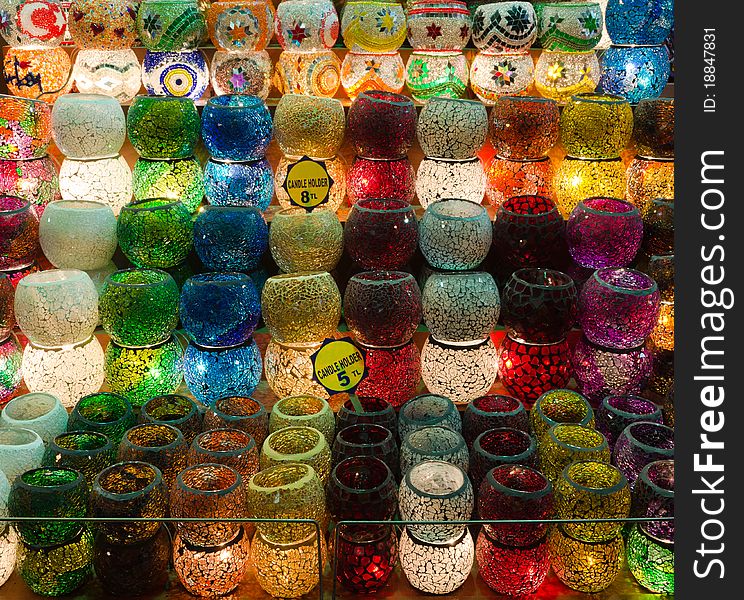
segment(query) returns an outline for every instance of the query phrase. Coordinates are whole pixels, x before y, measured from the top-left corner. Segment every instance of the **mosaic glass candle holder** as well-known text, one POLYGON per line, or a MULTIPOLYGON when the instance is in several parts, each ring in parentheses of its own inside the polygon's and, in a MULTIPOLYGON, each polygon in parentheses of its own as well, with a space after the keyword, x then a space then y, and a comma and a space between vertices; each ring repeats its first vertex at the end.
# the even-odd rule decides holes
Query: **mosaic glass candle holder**
POLYGON ((320 349, 320 343, 299 347, 282 344, 271 339, 267 347, 264 356, 264 369, 266 380, 272 390, 279 398, 308 394, 324 398, 328 398, 328 392, 313 379, 312 355, 320 349))
POLYGON ((152 269, 130 269, 116 272, 107 277, 101 293, 99 306, 102 325, 115 343, 129 347, 142 347, 151 346, 167 340, 178 323, 179 290, 173 278, 164 271, 152 269))
POLYGON ((336 93, 341 83, 341 62, 337 55, 330 49, 310 52, 283 51, 280 55, 274 71, 273 84, 282 94, 299 94, 332 98, 336 93))
POLYGON ((408 8, 407 16, 408 34, 409 42, 414 49, 449 50, 462 50, 469 40, 472 23, 470 13, 465 2, 457 0, 414 0, 408 8))
POLYGON ((434 268, 454 270, 466 270, 476 268, 485 258, 491 245, 492 237, 492 227, 486 209, 478 204, 464 200, 450 199, 434 203, 425 212, 421 220, 419 242, 420 248, 428 263, 434 268))
POLYGON ((561 114, 560 133, 561 144, 568 154, 574 157, 588 159, 605 159, 618 157, 629 142, 633 128, 633 114, 629 104, 625 98, 604 93, 582 93, 571 97, 561 114))
POLYGON ((75 431, 58 434, 48 445, 42 463, 49 467, 55 466, 78 471, 84 476, 88 489, 92 488, 95 477, 102 471, 113 464, 115 460, 115 449, 110 440, 103 433, 80 431, 75 431))
POLYGON ((399 413, 398 432, 401 440, 405 439, 412 431, 426 427, 438 426, 445 427, 457 432, 461 432, 462 424, 460 414, 452 400, 444 396, 429 393, 412 398, 402 406, 399 413))
MULTIPOLYGON (((271 79, 273 71, 273 65, 268 53, 264 50, 260 51, 231 51, 217 50, 212 57, 210 65, 210 79, 215 95, 242 94, 256 96, 264 100, 268 97, 271 85, 271 79)), ((213 4, 229 4, 227 1, 213 4)))
POLYGON ((555 100, 560 104, 565 104, 574 94, 593 92, 598 85, 601 71, 599 61, 594 50, 577 52, 553 51, 547 51, 541 53, 535 66, 534 77, 536 89, 541 96, 555 100))
POLYGON ((643 98, 655 98, 661 95, 670 77, 669 54, 664 45, 656 46, 612 46, 603 53, 601 63, 601 74, 599 85, 606 93, 614 94, 625 97, 632 104, 636 104, 643 98))
POLYGON ((309 523, 289 523, 287 519, 310 519, 320 523, 327 521, 325 491, 322 483, 314 469, 310 465, 298 463, 282 463, 261 470, 248 481, 246 499, 248 511, 254 518, 267 520, 256 523, 257 530, 267 541, 284 544, 298 542, 313 534, 315 527, 309 523))
POLYGON ((655 199, 674 199, 674 160, 656 160, 637 157, 629 164, 627 172, 627 199, 639 209, 644 219, 648 219, 648 214, 655 199))
POLYGON ((472 7, 473 27, 472 32, 473 44, 481 51, 493 53, 512 53, 524 50, 528 50, 537 37, 538 32, 535 8, 528 2, 509 2, 508 6, 495 7, 489 2, 472 7))
POLYGON ((199 206, 205 194, 204 176, 198 159, 192 157, 187 159, 167 160, 160 160, 138 159, 133 170, 133 190, 135 200, 165 199, 171 202, 178 201, 182 202, 189 212, 194 212, 199 206))
POLYGON ((7 338, 0 342, 0 404, 6 402, 17 392, 20 387, 22 379, 22 347, 15 335, 11 333, 7 338))
POLYGON ((538 30, 538 38, 541 48, 550 51, 562 51, 571 52, 592 50, 600 41, 603 31, 603 13, 600 2, 591 2, 553 3, 547 2, 536 5, 538 30))
POLYGON ((634 122, 632 138, 637 154, 644 157, 655 158, 674 158, 674 133, 675 129, 674 110, 674 98, 641 99, 634 110, 634 122))
POLYGON ((92 565, 94 538, 89 528, 81 527, 75 537, 63 544, 49 547, 42 547, 19 543, 16 568, 27 587, 36 594, 48 596, 56 596, 70 594, 89 580, 92 575, 92 565))
POLYGON ((528 432, 528 413, 520 400, 507 395, 496 394, 482 396, 469 403, 462 415, 462 434, 469 448, 472 449, 473 442, 481 434, 491 429, 506 427, 528 432))
POLYGON ((338 99, 292 94, 283 95, 277 105, 274 117, 275 137, 283 154, 289 157, 298 158, 306 155, 315 158, 323 159, 335 156, 338 152, 343 141, 346 123, 343 106, 338 99))
POLYGON ((631 530, 627 540, 626 555, 628 567, 636 580, 642 587, 654 593, 661 594, 674 594, 674 551, 673 544, 659 541, 645 531, 640 524, 635 524, 631 530))
POLYGON ((285 544, 270 542, 260 531, 253 539, 251 559, 255 568, 256 579, 262 589, 273 597, 292 598, 299 597, 312 591, 320 581, 320 572, 326 559, 326 548, 325 539, 322 535, 318 543, 317 533, 312 533, 307 537, 297 542, 285 544))
POLYGON ((662 44, 670 34, 674 23, 674 4, 669 0, 632 0, 628 2, 620 2, 616 0, 609 0, 606 9, 606 24, 607 30, 614 44, 662 44))
POLYGON ((496 379, 498 372, 498 352, 490 337, 483 341, 470 344, 449 345, 428 337, 421 352, 421 375, 428 389, 433 393, 453 398, 457 402, 468 402, 488 392, 496 379))
MULTIPOLYGON (((636 481, 632 495, 631 512, 631 517, 674 517, 674 461, 669 459, 650 462, 641 471, 636 481)), ((675 527, 674 521, 651 521, 638 524, 641 530, 659 542, 670 544, 674 543, 675 527)))
POLYGON ((126 431, 136 424, 136 419, 131 406, 127 399, 121 396, 107 392, 98 392, 84 397, 79 400, 70 414, 68 421, 67 431, 71 432, 84 431, 102 433, 117 447, 126 431))
MULTIPOLYGON (((348 521, 383 521, 391 519, 396 514, 398 490, 391 469, 379 458, 372 456, 358 456, 346 458, 334 466, 327 488, 327 498, 329 514, 335 522, 348 521)), ((380 530, 380 525, 342 525, 342 529, 348 533, 358 534, 380 530)))
MULTIPOLYGON (((358 397, 358 401, 363 410, 359 412, 351 400, 346 400, 338 409, 336 417, 336 429, 339 434, 347 427, 358 425, 374 425, 383 427, 391 433, 394 441, 398 431, 398 417, 396 411, 390 403, 382 399, 373 397, 358 397)), ((366 434, 367 430, 359 430, 360 434, 366 434)))
POLYGON ((391 160, 375 160, 356 157, 347 175, 347 191, 349 204, 353 205, 361 200, 378 198, 403 200, 410 203, 413 199, 415 192, 415 174, 412 164, 407 157, 391 160))
POLYGON ((258 208, 243 206, 206 206, 198 212, 193 225, 195 250, 205 268, 215 271, 252 271, 258 267, 262 257, 268 246, 268 227, 258 208))
POLYGON ((488 129, 488 117, 484 106, 478 101, 434 96, 422 108, 416 127, 416 132, 419 143, 425 156, 436 158, 456 160, 465 160, 475 157, 485 142, 488 129), (454 118, 458 120, 459 126, 453 127, 454 118))
POLYGON ((191 444, 196 436, 200 433, 202 424, 202 416, 195 402, 188 397, 176 394, 168 394, 153 397, 142 405, 140 413, 140 422, 145 423, 167 424, 178 429, 183 435, 186 442, 191 444))
POLYGON ((217 400, 214 405, 208 408, 204 416, 203 425, 203 430, 208 431, 213 429, 228 428, 241 430, 249 434, 255 440, 256 446, 260 448, 268 434, 268 415, 262 403, 249 397, 233 396, 227 396, 217 400))
POLYGON ((290 50, 298 53, 332 48, 337 38, 339 31, 339 19, 335 8, 330 0, 290 0, 285 6, 277 8, 275 23, 275 31, 277 40, 284 50, 290 50))
POLYGON ((550 558, 547 543, 544 539, 525 547, 512 547, 500 544, 492 539, 485 530, 481 530, 476 541, 475 554, 480 576, 487 585, 498 594, 517 597, 533 593, 541 586, 550 568, 550 558))
POLYGON ((152 51, 146 50, 142 65, 142 83, 150 96, 167 96, 182 97, 197 100, 203 96, 210 83, 210 73, 205 54, 199 50, 194 50, 171 52, 152 51))
POLYGON ((397 408, 410 399, 416 394, 421 378, 421 355, 415 341, 412 339, 401 346, 389 348, 379 348, 360 346, 365 353, 365 365, 367 369, 367 374, 357 388, 357 395, 381 398, 397 408))
POLYGON ((312 427, 298 426, 290 426, 276 431, 268 435, 263 444, 260 457, 261 470, 277 465, 297 462, 309 465, 313 468, 324 485, 328 482, 331 470, 331 452, 327 441, 323 434, 312 427))
POLYGON ((625 194, 625 167, 620 159, 596 160, 584 160, 568 156, 560 163, 555 176, 555 192, 556 202, 564 217, 568 218, 570 214, 583 199, 595 197, 623 198, 625 194))
POLYGON ((530 431, 540 442, 552 426, 560 423, 575 424, 591 428, 595 427, 594 411, 586 399, 580 393, 567 389, 555 389, 544 393, 539 397, 530 411, 530 431))
MULTIPOLYGON (((325 167, 331 181, 327 201, 313 210, 327 210, 336 212, 346 198, 347 186, 347 162, 340 156, 336 156, 330 159, 324 159, 322 162, 325 167)), ((281 208, 286 209, 295 206, 284 187, 289 169, 300 160, 284 156, 280 160, 276 170, 274 181, 274 192, 281 208)))
POLYGON ((3 36, 11 47, 23 47, 42 48, 59 46, 65 36, 67 24, 67 20, 64 8, 58 0, 51 0, 40 7, 34 7, 36 10, 23 6, 23 2, 8 3, 6 10, 14 14, 3 28, 3 36))
POLYGON ((0 427, 17 428, 22 428, 34 431, 41 437, 45 444, 49 444, 55 437, 66 430, 68 417, 67 411, 58 398, 50 394, 42 393, 31 393, 17 396, 4 406, 0 415, 0 427))
POLYGON ((610 462, 610 451, 606 439, 600 432, 585 426, 574 424, 558 423, 550 428, 542 438, 538 451, 539 470, 552 482, 556 483, 567 465, 578 460, 587 460, 608 463, 610 462))
POLYGON ((393 526, 382 526, 374 532, 340 530, 338 536, 338 542, 335 548, 335 560, 337 565, 336 580, 348 590, 358 594, 368 594, 384 589, 397 563, 398 555, 398 543, 396 534, 393 526))
POLYGON ((142 44, 150 51, 177 51, 196 48, 206 31, 205 19, 197 4, 196 0, 143 0, 137 14, 137 32, 142 44))
POLYGON ((335 438, 335 416, 327 401, 322 398, 308 395, 281 398, 273 407, 269 417, 269 432, 272 433, 286 427, 300 426, 311 427, 321 432, 330 446, 335 438))
POLYGON ((210 38, 215 47, 230 51, 260 51, 265 49, 273 35, 275 11, 273 4, 252 0, 226 0, 212 3, 207 12, 207 22, 210 38))
POLYGON ((114 0, 103 2, 92 0, 74 0, 68 9, 71 16, 68 20, 68 27, 70 35, 78 48, 85 49, 118 50, 129 49, 133 44, 136 37, 136 11, 134 3, 130 0, 114 0))
POLYGON ((630 349, 639 347, 654 329, 659 316, 659 291, 656 282, 647 275, 632 269, 622 269, 604 268, 596 271, 583 287, 579 299, 579 323, 587 338, 593 343, 609 349, 630 349))
POLYGON ((30 202, 19 197, 3 195, 0 198, 0 267, 4 270, 20 269, 32 264, 39 247, 39 218, 31 206, 30 202))
POLYGON ((459 588, 466 580, 469 575, 473 565, 475 552, 473 538, 467 529, 458 537, 443 544, 431 545, 417 539, 406 527, 403 531, 400 541, 399 550, 399 559, 403 572, 411 585, 415 588, 426 593, 447 594, 459 588))
POLYGON ((419 103, 424 103, 433 97, 438 96, 453 98, 461 98, 465 93, 469 80, 469 73, 467 61, 464 55, 460 52, 440 51, 415 51, 411 54, 406 65, 406 83, 413 99, 419 103))
POLYGON ((217 399, 229 396, 250 396, 256 388, 261 379, 262 363, 260 351, 255 341, 252 338, 243 344, 227 348, 209 348, 190 343, 186 349, 183 360, 184 379, 190 391, 199 402, 206 405, 213 405, 217 399))
POLYGON ((281 343, 302 344, 314 343, 325 338, 333 337, 340 319, 341 299, 338 287, 329 272, 307 272, 296 274, 277 275, 267 279, 262 292, 262 315, 272 337, 281 343))
POLYGON ((593 406, 598 406, 602 399, 608 395, 637 395, 644 389, 652 373, 653 359, 652 352, 644 346, 629 350, 620 351, 603 348, 592 343, 582 336, 575 344, 571 358, 574 377, 577 382, 579 391, 588 399, 593 406))
POLYGON ((331 271, 336 267, 343 251, 343 229, 339 220, 335 213, 329 210, 308 212, 300 206, 282 210, 274 215, 269 232, 269 245, 273 259, 283 272, 292 273, 303 271, 331 271))
POLYGON ((503 427, 488 430, 477 437, 473 444, 471 454, 470 476, 475 488, 479 489, 489 471, 495 467, 505 464, 517 464, 536 468, 537 462, 537 444, 534 438, 524 431, 503 427))
POLYGON ((596 420, 597 430, 603 433, 612 449, 618 437, 629 424, 639 421, 648 421, 662 424, 662 412, 660 407, 652 401, 638 396, 628 395, 608 395, 602 401, 597 411, 596 420))
POLYGON ((137 96, 127 112, 127 134, 136 151, 142 158, 159 159, 187 158, 192 156, 199 138, 200 126, 200 118, 193 100, 186 98, 155 96, 137 96))
POLYGON ((236 161, 250 161, 260 159, 264 157, 272 136, 272 120, 268 109, 262 100, 254 96, 229 95, 214 97, 208 100, 203 112, 201 129, 203 141, 211 157, 217 160, 236 161))
POLYGON ((627 426, 618 437, 613 450, 613 462, 627 478, 630 485, 634 485, 640 473, 645 466, 653 461, 674 458, 674 430, 664 424, 649 422, 634 422, 627 426))
MULTIPOLYGON (((399 52, 380 54, 349 51, 344 57, 341 67, 341 85, 349 98, 354 99, 361 93, 373 90, 383 91, 397 94, 402 91, 405 83, 405 65, 399 52)), ((398 5, 390 3, 391 7, 398 5)))
POLYGON ((173 568, 183 586, 193 595, 202 596, 227 594, 236 588, 244 578, 250 562, 250 544, 248 535, 241 525, 233 538, 220 545, 204 547, 192 544, 177 533, 173 542, 173 568))
POLYGON ((475 56, 470 66, 470 84, 471 88, 478 98, 485 104, 491 106, 503 95, 526 95, 533 83, 534 75, 534 64, 530 54, 526 52, 514 54, 494 54, 478 52, 475 56))
POLYGON ((487 182, 486 197, 491 205, 498 207, 513 197, 523 195, 531 195, 543 197, 553 196, 553 189, 555 172, 549 157, 531 160, 512 160, 495 156, 487 166, 486 171, 487 182))
MULTIPOLYGON (((489 138, 499 156, 514 160, 533 159, 543 157, 558 142, 559 128, 559 110, 555 100, 529 96, 500 96, 496 101, 490 115, 490 127, 489 138)), ((482 11, 491 4, 477 8, 482 11)))
POLYGON ((356 52, 385 53, 397 51, 406 38, 406 16, 405 9, 399 4, 386 0, 355 0, 345 5, 341 18, 341 31, 344 43, 348 49, 356 52), (369 18, 370 12, 373 18, 369 18))
POLYGON ((47 48, 29 47, 10 47, 5 54, 4 65, 4 79, 9 93, 14 96, 33 99, 38 99, 53 104, 57 98, 70 92, 73 82, 70 76, 72 66, 69 54, 61 47, 47 48))
POLYGON ((170 488, 178 475, 186 466, 186 458, 188 447, 181 432, 174 427, 160 423, 148 423, 135 426, 126 432, 119 446, 117 459, 121 461, 139 461, 146 462, 158 468, 162 476, 163 482, 170 488))
MULTIPOLYGON (((5 584, 15 570, 17 551, 17 536, 13 528, 6 525, 2 533, 0 533, 0 585, 5 584)), ((397 537, 393 536, 397 541, 397 537)))
POLYGON ((98 391, 104 380, 104 354, 100 342, 94 336, 80 343, 59 348, 48 348, 38 347, 30 343, 24 349, 22 364, 23 377, 29 391, 50 393, 58 397, 66 408, 71 408, 81 397, 98 391))
MULTIPOLYGON (((0 160, 0 197, 13 196, 21 198, 29 202, 36 215, 40 218, 46 205, 53 201, 61 199, 59 188, 58 167, 55 161, 49 156, 41 158, 16 161, 0 160)), ((8 205, 6 200, 1 203, 8 205)), ((3 206, 3 211, 8 209, 3 206)))
POLYGON ((422 207, 426 208, 431 204, 443 199, 456 198, 481 203, 486 192, 486 175, 481 160, 477 157, 462 161, 430 158, 426 157, 420 162, 416 175, 415 189, 418 200, 422 207))
POLYGON ((125 116, 119 103, 109 96, 94 94, 69 94, 61 97, 52 110, 52 132, 56 146, 66 157, 76 159, 96 159, 117 156, 125 140, 125 116))
POLYGON ((345 459, 360 456, 372 456, 380 459, 390 468, 396 481, 400 480, 399 459, 399 452, 395 436, 390 429, 378 424, 360 422, 340 429, 332 446, 332 463, 334 467, 345 459))
POLYGON ((44 442, 38 434, 31 430, 20 428, 8 428, 2 427, 0 431, 0 469, 5 475, 8 482, 12 482, 20 475, 30 470, 35 469, 41 466, 44 452, 44 442))
POLYGON ((469 455, 467 447, 461 434, 446 427, 438 426, 432 426, 414 430, 403 437, 400 452, 400 459, 401 473, 405 476, 412 467, 425 461, 436 460, 447 462, 459 466, 463 471, 467 472, 469 468, 469 455))
POLYGON ((15 324, 14 307, 14 302, 15 288, 9 277, 4 273, 0 273, 0 341, 6 341, 11 335, 15 324))
POLYGON ((225 465, 233 469, 241 475, 243 486, 247 486, 248 480, 258 471, 259 463, 259 453, 255 442, 251 436, 244 431, 236 429, 216 429, 200 433, 192 444, 187 457, 187 462, 190 466, 210 463, 214 464, 225 465))
POLYGON ((78 51, 72 71, 73 78, 76 86, 80 93, 91 93, 108 95, 116 99, 121 103, 130 103, 140 91, 141 83, 141 71, 139 61, 134 51, 130 49, 122 50, 84 50, 78 51))
POLYGON ((362 93, 354 100, 349 110, 348 123, 348 134, 356 155, 369 159, 397 159, 405 156, 410 148, 415 137, 417 116, 413 103, 408 97, 384 91, 371 90, 362 93))
POLYGON ((254 285, 249 277, 241 273, 206 273, 190 277, 183 285, 180 298, 179 313, 184 330, 194 342, 201 346, 212 348, 240 345, 249 340, 258 323, 260 316, 260 300, 254 285))
POLYGON ((674 253, 674 202, 656 198, 651 203, 645 216, 644 225, 644 236, 642 248, 645 253, 652 257, 665 257, 649 261, 649 272, 659 285, 662 290, 662 299, 664 299, 664 291, 665 285, 661 282, 664 278, 656 272, 656 268, 673 259, 665 258, 674 253))
POLYGON ((0 112, 3 116, 5 123, 3 130, 0 134, 0 158, 12 160, 40 158, 46 155, 47 148, 51 142, 51 106, 46 102, 4 95, 0 95, 0 112))
POLYGON ((571 589, 588 593, 597 593, 609 587, 617 576, 623 564, 625 548, 621 534, 610 540, 595 542, 586 542, 575 539, 569 535, 563 530, 563 526, 559 524, 548 534, 548 543, 551 559, 551 566, 558 579, 571 589))
POLYGON ((59 181, 60 193, 65 200, 88 201, 93 201, 105 204, 111 207, 115 215, 118 215, 122 207, 129 203, 132 197, 132 171, 123 156, 119 155, 114 157, 91 160, 64 159, 60 168, 59 181))
POLYGON ((346 252, 355 263, 364 269, 387 270, 399 269, 407 264, 415 254, 418 243, 418 223, 413 209, 409 203, 403 200, 387 199, 362 199, 352 205, 344 229, 344 245, 346 252))

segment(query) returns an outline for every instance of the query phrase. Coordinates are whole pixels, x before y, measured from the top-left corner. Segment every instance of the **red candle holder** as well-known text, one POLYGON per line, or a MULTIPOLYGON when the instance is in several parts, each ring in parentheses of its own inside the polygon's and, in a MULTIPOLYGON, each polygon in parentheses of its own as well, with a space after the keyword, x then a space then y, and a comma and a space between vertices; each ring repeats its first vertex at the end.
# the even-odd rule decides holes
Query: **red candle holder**
POLYGON ((371 159, 396 159, 404 157, 410 148, 415 137, 417 116, 415 107, 411 99, 406 96, 381 90, 370 90, 359 94, 349 108, 347 132, 356 154, 361 157, 371 159))
POLYGON ((346 588, 356 594, 369 594, 374 593, 384 588, 397 563, 398 557, 398 542, 393 526, 382 526, 379 530, 371 534, 365 532, 361 534, 356 534, 343 529, 338 534, 338 544, 335 550, 337 564, 336 575, 337 581, 346 588))
POLYGON ((521 596, 533 593, 541 586, 550 568, 550 559, 548 547, 545 538, 529 546, 523 547, 509 547, 498 543, 489 537, 485 530, 481 530, 476 543, 476 558, 480 576, 489 587, 497 593, 512 596, 521 596))
POLYGON ((533 160, 514 160, 495 156, 486 169, 487 183, 486 196, 490 204, 498 207, 511 197, 521 194, 529 194, 552 197, 555 172, 549 157, 533 160))
POLYGON ((528 413, 520 400, 508 395, 487 395, 477 398, 468 404, 462 416, 462 433, 470 449, 477 436, 493 428, 507 427, 529 432, 529 418, 528 413))
POLYGON ((356 157, 347 175, 347 188, 348 202, 352 205, 361 200, 371 198, 379 198, 403 200, 410 203, 414 199, 415 189, 415 173, 410 160, 406 157, 393 160, 374 160, 360 157, 356 157))
POLYGON ((421 377, 421 359, 420 352, 412 339, 407 343, 401 346, 393 348, 373 348, 360 345, 366 352, 366 366, 369 372, 357 389, 357 395, 382 398, 397 408, 416 395, 417 390, 421 377))

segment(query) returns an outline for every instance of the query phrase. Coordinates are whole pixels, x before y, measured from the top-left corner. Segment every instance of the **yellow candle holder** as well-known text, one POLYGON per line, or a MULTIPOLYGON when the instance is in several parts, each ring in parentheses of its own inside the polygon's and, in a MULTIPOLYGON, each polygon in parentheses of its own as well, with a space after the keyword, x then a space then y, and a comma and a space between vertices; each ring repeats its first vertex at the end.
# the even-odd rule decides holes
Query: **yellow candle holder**
POLYGON ((664 198, 674 200, 674 160, 661 160, 636 157, 630 164, 627 170, 627 200, 638 208, 642 217, 646 216, 650 209, 654 199, 664 198))
POLYGON ((394 52, 382 54, 364 53, 349 51, 344 58, 341 69, 341 84, 349 98, 354 99, 361 93, 372 90, 388 91, 394 93, 400 93, 403 89, 405 82, 405 68, 400 52, 394 52))
POLYGON ((572 157, 594 159, 617 158, 629 143, 633 129, 633 112, 627 100, 619 96, 599 93, 583 93, 572 96, 562 112, 560 122, 560 141, 567 153, 572 157))
POLYGON ((327 440, 320 431, 311 427, 291 426, 271 433, 264 442, 260 458, 260 466, 262 470, 275 465, 290 463, 300 463, 312 466, 323 484, 325 485, 329 479, 331 468, 331 452, 327 440))
POLYGON ((282 51, 275 68, 274 84, 281 94, 301 94, 315 96, 332 97, 336 94, 341 82, 341 61, 331 49, 312 52, 298 52, 282 51))
POLYGON ((574 461, 583 460, 597 461, 606 463, 610 463, 610 450, 605 436, 599 432, 591 428, 575 424, 556 424, 550 428, 541 441, 538 447, 538 462, 540 470, 553 484, 558 481, 565 467, 574 461))
POLYGON ((346 119, 343 106, 338 99, 299 95, 292 92, 283 96, 277 105, 274 115, 274 136, 282 152, 289 158, 299 158, 305 155, 317 159, 329 159, 335 156, 340 149, 344 139, 346 119))
POLYGON ((405 9, 400 3, 389 0, 385 1, 373 0, 351 0, 344 5, 341 22, 341 31, 344 43, 348 49, 354 52, 386 53, 396 51, 406 39, 407 30, 405 9))
POLYGON ((277 212, 272 220, 269 232, 269 245, 272 256, 281 270, 286 273, 294 273, 304 271, 332 271, 337 265, 343 252, 343 229, 335 212, 327 210, 319 210, 308 213, 304 208, 294 207, 277 212))
POLYGON ((553 99, 564 105, 574 94, 593 92, 598 84, 601 71, 599 61, 594 51, 577 52, 549 51, 543 50, 535 66, 534 76, 536 89, 542 96, 553 99))
POLYGON ((624 561, 624 544, 622 536, 618 535, 608 541, 594 542, 586 542, 575 539, 564 532, 562 525, 558 525, 548 534, 548 545, 550 552, 552 569, 560 581, 570 588, 581 592, 592 593, 600 592, 610 586, 617 576, 624 561))
POLYGON ((557 169, 554 181, 556 204, 566 220, 575 207, 584 199, 597 196, 611 197, 621 199, 625 198, 625 168, 621 158, 601 160, 588 160, 566 156, 557 169))
POLYGON ((269 432, 272 433, 288 427, 296 426, 313 427, 323 434, 329 446, 333 444, 335 437, 335 416, 326 399, 309 395, 299 395, 280 399, 273 407, 269 419, 269 432))

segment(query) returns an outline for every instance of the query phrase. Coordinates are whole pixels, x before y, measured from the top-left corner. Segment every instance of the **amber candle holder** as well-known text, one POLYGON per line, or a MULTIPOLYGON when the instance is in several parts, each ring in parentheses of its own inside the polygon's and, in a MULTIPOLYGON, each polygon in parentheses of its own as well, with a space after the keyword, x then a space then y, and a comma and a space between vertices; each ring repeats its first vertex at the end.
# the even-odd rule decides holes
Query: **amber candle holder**
POLYGON ((187 461, 190 466, 208 463, 215 463, 231 467, 241 474, 245 484, 259 469, 259 452, 254 440, 248 433, 238 429, 216 429, 203 432, 196 437, 189 450, 187 457, 187 461))
POLYGON ((289 426, 303 426, 312 427, 323 433, 329 445, 333 443, 335 435, 335 416, 328 403, 325 399, 310 395, 300 395, 280 399, 273 407, 269 419, 269 432, 272 433, 289 426))
POLYGON ((166 485, 170 487, 178 474, 186 465, 186 456, 188 447, 181 432, 173 426, 162 424, 149 423, 136 426, 127 431, 120 444, 118 454, 118 461, 141 461, 149 463, 158 468, 166 485))
POLYGON ((261 447, 268 434, 268 414, 261 402, 252 398, 237 396, 230 396, 216 400, 215 405, 208 409, 204 416, 203 427, 205 431, 213 429, 226 428, 233 428, 243 430, 254 438, 257 447, 261 447))

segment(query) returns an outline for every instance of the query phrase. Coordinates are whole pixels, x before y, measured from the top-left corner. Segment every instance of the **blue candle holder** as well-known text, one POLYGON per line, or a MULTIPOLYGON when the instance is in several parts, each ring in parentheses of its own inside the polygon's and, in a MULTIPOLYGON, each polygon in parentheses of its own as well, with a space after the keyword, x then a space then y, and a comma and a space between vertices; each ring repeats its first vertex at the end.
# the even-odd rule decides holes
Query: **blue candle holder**
POLYGON ((657 45, 662 44, 669 35, 674 24, 674 0, 608 0, 605 15, 606 30, 614 44, 646 44, 657 45))
POLYGON ((237 95, 221 95, 209 99, 202 113, 202 136, 205 146, 212 157, 218 160, 239 161, 254 161, 264 157, 273 134, 273 122, 266 104, 257 96, 237 95))
POLYGON ((664 90, 670 76, 670 64, 669 53, 664 45, 656 46, 612 46, 606 50, 600 61, 601 71, 599 86, 605 93, 623 96, 632 104, 636 104, 642 99, 659 97, 664 90))
POLYGON ((268 227, 264 218, 256 207, 228 206, 206 206, 197 216, 194 223, 194 242, 195 250, 205 268, 210 271, 231 271, 246 272, 258 269, 263 255, 268 250, 268 227))
POLYGON ((211 159, 207 162, 204 173, 205 183, 205 192, 208 202, 213 205, 222 206, 254 206, 263 212, 270 204, 274 187, 274 173, 266 158, 250 162, 221 162, 211 159))

